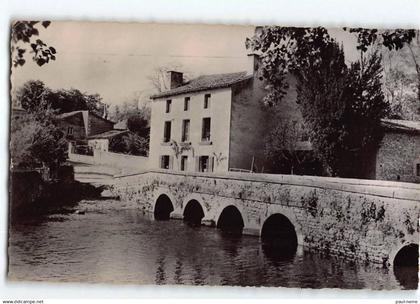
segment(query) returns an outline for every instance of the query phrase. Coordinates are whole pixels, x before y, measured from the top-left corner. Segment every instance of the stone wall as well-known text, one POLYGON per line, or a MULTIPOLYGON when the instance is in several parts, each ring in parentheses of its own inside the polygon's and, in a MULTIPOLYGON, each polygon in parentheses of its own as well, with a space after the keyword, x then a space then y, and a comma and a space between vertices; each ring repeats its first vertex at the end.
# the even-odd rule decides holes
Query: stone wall
POLYGON ((387 131, 382 140, 376 156, 376 174, 375 178, 381 180, 392 180, 396 181, 398 180, 408 182, 420 182, 420 176, 416 176, 415 163, 416 159, 420 156, 420 134, 415 134, 387 131))
POLYGON ((115 153, 98 149, 93 149, 93 156, 84 155, 72 153, 69 147, 68 158, 70 162, 86 164, 91 165, 102 166, 120 169, 124 169, 128 168, 134 170, 135 172, 142 171, 148 169, 148 157, 132 155, 125 154, 119 153, 115 153))
POLYGON ((379 181, 299 176, 235 173, 212 175, 199 173, 183 174, 176 172, 157 170, 134 175, 117 177, 112 191, 124 201, 136 202, 141 210, 153 212, 155 204, 160 195, 164 194, 168 196, 174 206, 174 210, 171 214, 171 218, 182 218, 185 206, 192 199, 197 200, 201 205, 205 214, 202 223, 212 226, 216 224, 224 208, 233 204, 240 211, 244 224, 243 234, 260 235, 263 224, 270 215, 279 213, 287 217, 294 226, 299 244, 305 247, 358 260, 363 260, 386 265, 392 264, 395 255, 403 246, 413 243, 418 244, 419 234, 418 218, 420 214, 420 186, 413 184, 379 181))

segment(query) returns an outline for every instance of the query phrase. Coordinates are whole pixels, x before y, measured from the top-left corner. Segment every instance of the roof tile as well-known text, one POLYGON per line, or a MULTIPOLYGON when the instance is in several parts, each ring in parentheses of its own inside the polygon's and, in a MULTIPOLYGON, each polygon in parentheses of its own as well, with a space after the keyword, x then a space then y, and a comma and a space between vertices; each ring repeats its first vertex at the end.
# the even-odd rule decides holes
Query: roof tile
POLYGON ((248 79, 252 78, 252 75, 249 75, 245 72, 237 72, 235 73, 216 74, 210 75, 206 75, 200 76, 191 80, 186 84, 176 88, 163 92, 153 95, 149 98, 154 99, 173 96, 193 92, 207 90, 212 89, 229 87, 235 83, 248 79))

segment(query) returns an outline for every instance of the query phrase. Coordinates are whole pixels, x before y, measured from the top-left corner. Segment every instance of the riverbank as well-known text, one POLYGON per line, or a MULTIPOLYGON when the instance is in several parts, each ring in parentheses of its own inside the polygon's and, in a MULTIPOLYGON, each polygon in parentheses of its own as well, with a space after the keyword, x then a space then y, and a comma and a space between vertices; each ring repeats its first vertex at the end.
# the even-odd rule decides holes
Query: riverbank
POLYGON ((61 210, 76 205, 81 199, 98 199, 105 187, 97 187, 75 181, 71 174, 65 178, 61 178, 57 180, 45 180, 39 172, 35 171, 11 171, 9 183, 9 217, 12 222, 23 217, 28 217, 57 212, 61 210))

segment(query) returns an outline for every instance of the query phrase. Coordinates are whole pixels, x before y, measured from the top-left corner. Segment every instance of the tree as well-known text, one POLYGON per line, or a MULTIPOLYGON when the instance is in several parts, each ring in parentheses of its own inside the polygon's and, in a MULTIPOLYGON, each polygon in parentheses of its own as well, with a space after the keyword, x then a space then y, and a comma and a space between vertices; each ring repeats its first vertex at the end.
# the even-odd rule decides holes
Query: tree
POLYGON ((313 155, 310 151, 306 151, 302 149, 303 139, 306 132, 296 121, 285 120, 280 122, 270 131, 265 143, 265 156, 271 166, 273 172, 280 173, 289 173, 314 174, 313 170, 307 168, 309 164, 313 165, 316 161, 313 155))
POLYGON ((39 36, 39 30, 37 27, 40 23, 45 29, 52 23, 49 21, 17 21, 12 24, 11 31, 11 55, 13 59, 13 66, 15 67, 24 65, 26 61, 23 57, 27 50, 25 44, 30 44, 31 49, 30 53, 34 54, 32 58, 39 66, 41 66, 50 61, 56 59, 56 51, 54 47, 48 46, 40 39, 33 40, 33 36, 39 36))
POLYGON ((415 69, 417 81, 417 99, 420 104, 420 63, 419 32, 413 29, 405 30, 407 29, 386 30, 378 31, 377 29, 355 28, 350 28, 348 32, 356 33, 358 42, 357 49, 361 51, 361 57, 373 45, 378 44, 382 45, 390 50, 400 50, 406 47, 409 51, 409 55, 411 59, 411 63, 415 69))
POLYGON ((30 80, 17 90, 16 97, 17 103, 21 105, 26 110, 29 112, 45 112, 48 108, 58 114, 80 110, 89 110, 98 115, 103 116, 107 106, 102 101, 102 99, 99 94, 91 94, 83 93, 76 89, 71 89, 67 90, 63 89, 54 91, 50 90, 42 81, 36 80, 30 80))
POLYGON ((261 78, 267 80, 269 91, 264 100, 267 105, 274 106, 280 103, 288 87, 286 76, 291 73, 297 80, 297 102, 301 111, 307 128, 310 132, 310 139, 317 157, 323 162, 326 172, 333 176, 361 176, 363 167, 356 165, 361 163, 359 157, 364 156, 378 144, 380 118, 384 116, 388 108, 381 90, 381 57, 374 53, 368 60, 364 60, 354 64, 348 69, 345 63, 343 50, 329 35, 325 28, 295 28, 265 27, 253 37, 246 42, 247 47, 255 51, 261 52, 262 62, 262 71, 261 78))
POLYGON ((36 168, 45 166, 51 169, 56 168, 66 160, 67 143, 62 132, 55 124, 50 113, 41 117, 39 113, 29 113, 16 118, 12 118, 11 125, 11 133, 10 148, 12 167, 29 168, 36 168))
POLYGON ((306 64, 309 57, 313 58, 317 58, 323 46, 333 43, 334 41, 330 36, 325 28, 321 27, 313 28, 303 28, 287 27, 270 26, 263 27, 251 38, 247 38, 246 43, 246 47, 251 50, 260 52, 260 56, 262 61, 262 66, 260 78, 266 80, 268 84, 269 92, 264 99, 265 105, 273 106, 279 103, 289 88, 289 84, 286 79, 290 72, 292 74, 298 73, 302 66, 306 64))
POLYGON ((24 109, 30 112, 45 111, 50 101, 50 98, 52 93, 50 89, 46 87, 42 81, 36 80, 29 80, 21 87, 17 89, 16 95, 17 103, 21 105, 23 109, 24 109))
POLYGON ((150 132, 149 121, 145 116, 144 112, 138 112, 138 113, 130 115, 127 120, 127 128, 131 131, 135 133, 139 136, 143 138, 148 138, 150 132))
POLYGON ((387 118, 395 119, 414 120, 420 120, 420 104, 417 99, 416 90, 416 80, 398 67, 391 67, 384 72, 384 82, 383 84, 385 96, 390 105, 390 110, 387 118))
POLYGON ((115 137, 110 140, 109 147, 110 151, 127 154, 147 156, 148 152, 148 143, 147 139, 141 137, 134 133, 128 133, 123 135, 115 137))
POLYGON ((49 101, 52 109, 57 110, 57 113, 64 113, 73 111, 84 110, 88 110, 100 116, 104 115, 106 110, 104 109, 107 107, 102 101, 102 97, 98 94, 91 94, 83 93, 76 89, 72 88, 67 90, 63 89, 55 91, 51 94, 49 101))

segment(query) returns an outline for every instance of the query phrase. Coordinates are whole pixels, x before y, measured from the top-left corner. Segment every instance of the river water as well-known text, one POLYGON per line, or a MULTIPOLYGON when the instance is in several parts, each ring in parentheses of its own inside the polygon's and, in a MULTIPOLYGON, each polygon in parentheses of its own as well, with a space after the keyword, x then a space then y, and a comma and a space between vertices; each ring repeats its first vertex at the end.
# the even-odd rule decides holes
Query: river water
POLYGON ((179 220, 161 221, 150 220, 140 210, 122 202, 110 200, 82 201, 77 206, 78 212, 49 215, 41 218, 21 221, 10 228, 9 241, 9 264, 8 277, 12 280, 148 284, 230 285, 251 286, 274 286, 307 288, 384 289, 412 289, 417 287, 416 280, 407 281, 397 277, 392 270, 357 264, 339 258, 323 256, 317 253, 310 253, 298 247, 295 254, 287 259, 277 257, 262 247, 260 239, 256 237, 227 235, 216 229, 202 226, 193 228, 179 220))

